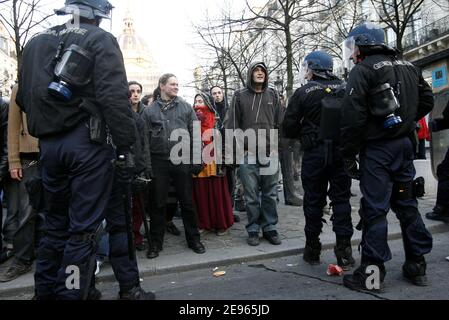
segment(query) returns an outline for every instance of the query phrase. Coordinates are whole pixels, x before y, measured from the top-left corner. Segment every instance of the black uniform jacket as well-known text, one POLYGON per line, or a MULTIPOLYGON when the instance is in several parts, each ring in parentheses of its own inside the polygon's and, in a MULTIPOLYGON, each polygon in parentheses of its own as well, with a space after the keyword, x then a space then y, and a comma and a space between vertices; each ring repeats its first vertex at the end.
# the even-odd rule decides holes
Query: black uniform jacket
POLYGON ((114 144, 118 147, 130 147, 135 141, 135 123, 128 98, 128 86, 123 59, 119 46, 115 38, 109 33, 93 25, 82 24, 78 27, 69 27, 65 24, 54 27, 33 37, 24 49, 22 65, 19 75, 19 89, 16 101, 21 108, 27 115, 30 134, 38 138, 42 138, 64 132, 70 131, 89 116, 85 110, 96 109, 103 115, 112 136, 114 144), (61 101, 49 94, 47 89, 50 83, 55 80, 54 75, 55 64, 54 59, 60 42, 64 42, 64 49, 68 48, 71 44, 75 44, 90 52, 93 59, 90 82, 86 86, 72 88, 73 98, 68 102, 61 101))
POLYGON ((343 82, 337 78, 333 80, 315 80, 310 82, 296 90, 289 102, 283 122, 283 136, 288 138, 295 139, 301 138, 303 136, 308 135, 315 140, 317 139, 321 120, 321 100, 330 94, 325 92, 326 88, 337 90, 342 87, 343 82))
POLYGON ((409 62, 398 60, 394 56, 380 55, 369 56, 360 63, 356 65, 349 75, 345 98, 343 102, 341 140, 342 153, 345 158, 350 158, 359 154, 361 147, 367 142, 377 140, 388 140, 412 135, 416 128, 416 123, 433 109, 434 102, 432 90, 422 76, 420 70, 409 62), (386 118, 375 117, 369 112, 370 98, 369 92, 384 83, 388 83, 394 88, 399 82, 399 99, 400 107, 396 114, 402 118, 403 124, 387 130, 382 126, 386 118))

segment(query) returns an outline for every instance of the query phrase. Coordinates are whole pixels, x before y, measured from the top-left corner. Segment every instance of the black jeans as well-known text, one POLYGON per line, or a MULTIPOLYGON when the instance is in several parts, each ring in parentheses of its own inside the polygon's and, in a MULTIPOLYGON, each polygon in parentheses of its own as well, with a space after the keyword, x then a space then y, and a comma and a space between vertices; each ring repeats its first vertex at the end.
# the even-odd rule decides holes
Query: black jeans
POLYGON ((151 218, 150 231, 152 244, 162 248, 165 233, 167 202, 170 183, 171 178, 176 191, 176 196, 180 203, 181 207, 182 216, 187 242, 189 244, 200 240, 200 235, 198 229, 197 218, 193 207, 192 184, 192 176, 189 165, 173 165, 170 160, 161 160, 152 155, 152 162, 154 178, 151 184, 151 189, 153 206, 150 214, 151 218))
MULTIPOLYGON (((11 181, 10 183, 16 185, 11 189, 14 191, 9 194, 10 198, 9 205, 11 205, 11 210, 17 211, 18 226, 14 235, 13 244, 15 255, 15 264, 31 265, 35 257, 35 232, 37 213, 30 204, 28 192, 26 189, 26 183, 34 177, 40 176, 40 169, 36 160, 21 160, 22 165, 23 175, 22 181, 11 181)), ((36 153, 36 159, 38 157, 36 153)))

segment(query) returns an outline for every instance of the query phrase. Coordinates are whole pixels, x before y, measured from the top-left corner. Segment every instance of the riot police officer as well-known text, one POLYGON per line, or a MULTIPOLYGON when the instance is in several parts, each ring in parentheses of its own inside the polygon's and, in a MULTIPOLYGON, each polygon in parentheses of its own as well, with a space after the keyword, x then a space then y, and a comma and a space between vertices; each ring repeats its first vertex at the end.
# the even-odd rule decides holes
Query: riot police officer
POLYGON ((386 45, 384 32, 381 27, 370 23, 363 23, 352 30, 344 43, 344 62, 348 63, 352 60, 355 66, 350 73, 343 105, 342 116, 341 146, 347 172, 355 179, 360 179, 360 187, 363 196, 360 209, 362 236, 362 249, 361 266, 351 275, 344 276, 344 285, 352 289, 360 290, 381 289, 386 272, 383 264, 391 259, 391 252, 387 243, 388 234, 386 217, 391 207, 400 221, 406 259, 403 269, 403 276, 416 285, 423 286, 427 284, 425 255, 432 250, 432 239, 423 222, 419 211, 413 181, 416 172, 413 164, 416 146, 416 123, 433 109, 433 96, 430 87, 424 80, 419 70, 409 62, 397 59, 395 51, 386 45), (373 270, 377 270, 378 285, 367 288, 367 280, 373 270), (359 154, 360 168, 357 159, 359 154))
MULTIPOLYGON (((426 214, 427 219, 446 222, 449 223, 449 156, 449 148, 442 163, 438 165, 437 171, 438 183, 437 197, 436 204, 432 211, 426 214)), ((430 123, 433 132, 437 132, 449 129, 449 100, 443 113, 443 118, 435 119, 430 123)))
POLYGON ((301 66, 302 76, 308 80, 307 84, 298 89, 290 100, 283 123, 284 135, 289 138, 299 138, 304 151, 302 167, 302 180, 304 191, 304 210, 306 221, 305 231, 306 237, 306 245, 303 257, 305 261, 313 265, 320 263, 321 245, 319 237, 323 226, 323 209, 326 204, 327 195, 331 199, 333 228, 336 235, 336 245, 334 249, 337 258, 338 264, 347 271, 356 263, 352 257, 351 240, 353 229, 351 214, 350 197, 351 179, 344 170, 343 159, 340 153, 338 139, 332 139, 339 135, 331 132, 339 130, 338 116, 339 112, 337 97, 343 89, 343 82, 333 74, 333 59, 329 54, 323 51, 315 51, 306 56, 301 66), (337 109, 337 114, 325 113, 322 101, 326 98, 330 98, 331 107, 337 109), (323 119, 331 116, 338 117, 334 119, 323 119), (327 123, 333 124, 334 128, 328 127, 327 123))
MULTIPOLYGON (((36 264, 35 289, 37 299, 77 299, 86 298, 89 287, 93 288, 92 274, 98 235, 103 220, 106 216, 110 238, 110 260, 120 287, 120 299, 154 299, 154 294, 143 291, 140 286, 137 264, 128 247, 122 191, 113 185, 130 183, 134 168, 131 147, 136 140, 136 128, 128 98, 128 87, 122 54, 114 37, 98 27, 102 18, 108 18, 113 7, 107 0, 65 0, 65 7, 55 11, 60 15, 73 14, 73 18, 68 23, 56 26, 37 35, 27 44, 23 56, 23 63, 19 77, 18 105, 27 113, 30 134, 40 139, 43 184, 46 196, 46 234, 40 245, 36 264), (72 275, 74 286, 67 286, 67 280, 72 275)), ((100 296, 93 290, 95 298, 100 296)))

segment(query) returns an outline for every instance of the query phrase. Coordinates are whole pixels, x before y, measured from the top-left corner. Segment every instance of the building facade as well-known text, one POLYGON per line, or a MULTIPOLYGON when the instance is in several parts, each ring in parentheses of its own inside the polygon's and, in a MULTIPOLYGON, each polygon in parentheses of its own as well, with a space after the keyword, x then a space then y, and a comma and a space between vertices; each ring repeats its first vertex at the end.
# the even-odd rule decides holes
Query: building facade
POLYGON ((4 27, 0 23, 0 95, 4 97, 10 97, 11 92, 11 88, 14 84, 17 76, 17 63, 14 45, 10 38, 8 33, 4 27))

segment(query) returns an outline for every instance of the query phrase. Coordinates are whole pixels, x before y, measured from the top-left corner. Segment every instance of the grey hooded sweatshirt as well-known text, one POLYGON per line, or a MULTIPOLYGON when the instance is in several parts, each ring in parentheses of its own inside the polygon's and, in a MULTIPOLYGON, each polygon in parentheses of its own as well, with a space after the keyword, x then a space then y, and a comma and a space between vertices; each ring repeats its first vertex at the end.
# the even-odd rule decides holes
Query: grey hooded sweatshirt
MULTIPOLYGON (((259 129, 265 129, 267 134, 266 145, 268 152, 270 149, 270 140, 269 138, 270 130, 279 128, 280 101, 279 96, 276 90, 268 87, 268 73, 266 65, 262 62, 257 62, 250 65, 247 77, 246 88, 236 91, 233 97, 231 105, 226 115, 224 123, 225 129, 241 129, 245 131, 249 129, 255 129, 257 137, 259 129), (254 89, 252 78, 253 71, 259 66, 265 69, 266 77, 262 93, 257 93, 254 89)), ((247 143, 245 143, 245 151, 248 151, 247 143)))

